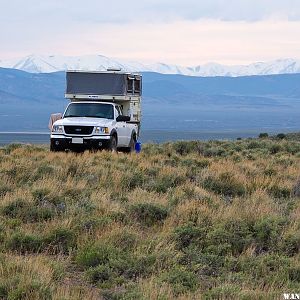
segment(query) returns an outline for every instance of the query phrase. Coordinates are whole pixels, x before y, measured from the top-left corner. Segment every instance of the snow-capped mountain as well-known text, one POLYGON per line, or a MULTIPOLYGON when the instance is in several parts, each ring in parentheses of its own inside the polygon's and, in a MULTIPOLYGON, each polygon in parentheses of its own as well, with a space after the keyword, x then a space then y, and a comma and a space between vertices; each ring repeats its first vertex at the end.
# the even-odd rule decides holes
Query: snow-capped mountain
POLYGON ((108 68, 120 68, 125 71, 140 72, 155 72, 165 74, 178 74, 192 76, 201 76, 205 77, 222 76, 239 77, 237 76, 260 75, 300 73, 300 60, 290 59, 283 59, 267 62, 260 62, 247 65, 242 65, 228 66, 215 63, 209 63, 193 67, 187 67, 162 63, 150 64, 145 64, 138 62, 109 58, 101 55, 97 55, 75 56, 75 57, 55 55, 47 56, 35 55, 31 55, 20 59, 8 60, 0 60, 0 67, 17 69, 33 73, 47 73, 68 70, 87 70, 102 71, 108 68))

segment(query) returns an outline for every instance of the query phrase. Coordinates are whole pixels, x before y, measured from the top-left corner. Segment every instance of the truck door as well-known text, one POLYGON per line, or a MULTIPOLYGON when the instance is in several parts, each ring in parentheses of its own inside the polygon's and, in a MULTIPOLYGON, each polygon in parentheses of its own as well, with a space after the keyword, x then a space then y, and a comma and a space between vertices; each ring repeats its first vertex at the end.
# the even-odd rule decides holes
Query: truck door
MULTIPOLYGON (((127 135, 126 137, 127 131, 127 129, 126 122, 117 122, 116 127, 118 138, 118 146, 128 146, 127 139, 127 135)), ((121 113, 120 108, 117 106, 115 106, 115 120, 121 113)))
MULTIPOLYGON (((125 125, 125 130, 126 128, 125 133, 125 146, 128 146, 131 138, 131 126, 127 126, 129 125, 125 122, 124 121, 125 125)), ((124 115, 123 108, 122 106, 117 106, 118 109, 120 114, 123 115, 124 115)), ((127 115, 130 116, 130 114, 125 114, 127 117, 127 115)))

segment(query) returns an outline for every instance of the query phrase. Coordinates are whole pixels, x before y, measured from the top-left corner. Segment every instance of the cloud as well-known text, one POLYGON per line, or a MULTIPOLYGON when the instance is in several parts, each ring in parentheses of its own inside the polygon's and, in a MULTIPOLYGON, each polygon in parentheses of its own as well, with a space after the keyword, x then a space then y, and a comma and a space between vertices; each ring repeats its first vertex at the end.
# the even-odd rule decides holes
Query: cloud
MULTIPOLYGON (((163 62, 188 66, 192 66, 212 61, 228 64, 236 64, 290 57, 299 59, 300 47, 300 40, 296 38, 300 35, 300 22, 274 21, 266 21, 252 22, 237 21, 187 20, 183 20, 167 23, 159 23, 151 24, 147 23, 131 24, 101 24, 90 27, 90 25, 78 26, 65 37, 64 31, 55 35, 46 34, 40 39, 28 39, 28 34, 24 42, 10 40, 10 42, 1 46, 1 50, 4 55, 16 51, 13 56, 22 56, 33 52, 43 54, 79 55, 90 54, 101 54, 113 57, 145 62, 163 62), (16 44, 22 45, 18 48, 16 44)), ((39 32, 30 32, 32 38, 39 32)))
POLYGON ((101 0, 87 0, 83 1, 67 0, 46 0, 42 1, 34 0, 12 0, 10 1, 4 1, 0 4, 0 8, 2 13, 1 19, 10 20, 23 20, 29 23, 42 22, 62 23, 71 21, 76 22, 87 22, 108 23, 146 21, 157 22, 166 21, 168 22, 180 19, 192 20, 207 19, 214 19, 232 21, 256 21, 276 17, 283 18, 289 20, 300 20, 300 5, 299 0, 194 0, 149 0, 145 1, 135 0, 126 1, 118 0, 105 1, 101 0))
POLYGON ((192 65, 202 63, 206 61, 215 61, 231 63, 246 62, 284 57, 299 57, 300 50, 298 36, 300 36, 300 0, 184 0, 146 0, 117 1, 89 0, 82 1, 68 0, 11 0, 0 2, 0 9, 1 13, 0 24, 1 28, 0 35, 0 59, 22 56, 30 53, 76 55, 100 53, 105 55, 147 61, 163 61, 187 65, 192 65))

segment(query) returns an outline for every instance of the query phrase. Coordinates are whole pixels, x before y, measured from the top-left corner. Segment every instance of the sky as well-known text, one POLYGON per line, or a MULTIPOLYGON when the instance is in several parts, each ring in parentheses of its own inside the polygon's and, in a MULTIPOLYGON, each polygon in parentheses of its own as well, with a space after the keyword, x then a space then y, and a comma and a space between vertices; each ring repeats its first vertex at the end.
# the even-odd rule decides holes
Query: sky
POLYGON ((0 0, 0 60, 26 56, 31 54, 76 56, 81 55, 99 54, 111 57, 147 63, 162 62, 188 66, 194 66, 209 62, 216 62, 224 64, 246 64, 259 61, 266 61, 281 58, 293 58, 300 59, 300 0, 146 0, 112 0, 108 1, 98 0, 9 0, 0 0))

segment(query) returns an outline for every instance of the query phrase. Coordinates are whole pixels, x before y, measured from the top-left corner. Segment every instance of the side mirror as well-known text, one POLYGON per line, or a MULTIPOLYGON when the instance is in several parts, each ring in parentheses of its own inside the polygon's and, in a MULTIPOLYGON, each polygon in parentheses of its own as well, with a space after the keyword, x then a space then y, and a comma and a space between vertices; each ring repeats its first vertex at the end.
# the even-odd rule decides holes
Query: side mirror
POLYGON ((49 121, 48 127, 51 131, 53 125, 55 121, 62 119, 63 114, 61 113, 54 113, 56 114, 51 114, 49 121))
POLYGON ((119 115, 116 119, 117 122, 126 122, 130 121, 130 117, 128 116, 119 115))

